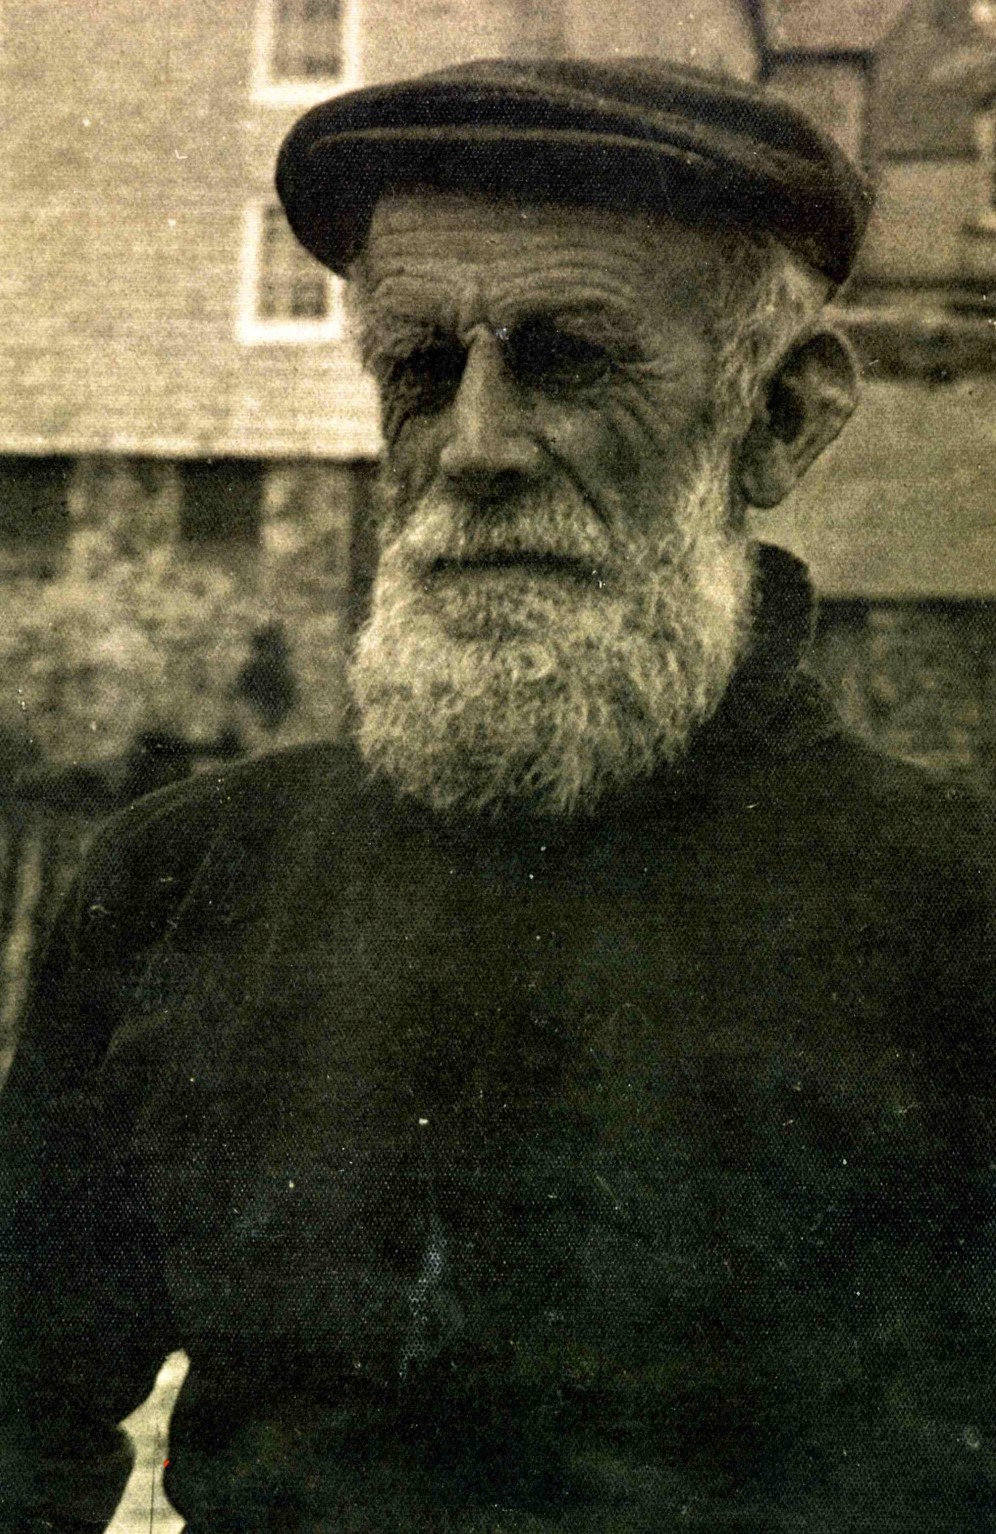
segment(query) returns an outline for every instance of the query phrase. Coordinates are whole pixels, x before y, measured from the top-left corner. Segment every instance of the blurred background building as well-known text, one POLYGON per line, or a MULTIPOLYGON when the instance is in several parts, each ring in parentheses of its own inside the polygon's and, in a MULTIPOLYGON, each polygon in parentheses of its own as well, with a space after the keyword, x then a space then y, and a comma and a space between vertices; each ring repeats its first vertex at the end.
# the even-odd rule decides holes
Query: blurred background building
POLYGON ((850 720, 888 749, 991 784, 996 757, 996 0, 482 0, 2 0, 0 79, 7 139, 0 169, 0 583, 0 766, 9 806, 0 822, 0 929, 7 980, 0 1029, 12 1026, 36 929, 68 877, 95 814, 154 784, 232 753, 340 730, 344 713, 343 659, 371 565, 368 500, 379 443, 374 394, 356 364, 337 283, 293 243, 271 188, 276 148, 299 112, 336 91, 478 56, 660 54, 766 81, 808 110, 869 168, 880 194, 861 263, 838 308, 866 366, 862 411, 790 504, 757 520, 758 532, 805 555, 825 599, 815 658, 850 720))

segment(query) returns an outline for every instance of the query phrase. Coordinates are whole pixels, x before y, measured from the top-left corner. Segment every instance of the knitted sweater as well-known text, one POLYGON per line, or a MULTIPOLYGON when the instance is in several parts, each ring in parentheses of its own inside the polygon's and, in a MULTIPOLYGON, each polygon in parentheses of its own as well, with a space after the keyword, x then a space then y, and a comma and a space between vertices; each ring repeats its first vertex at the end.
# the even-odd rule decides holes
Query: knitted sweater
POLYGON ((166 1353, 183 1346, 192 1362, 172 1423, 166 1488, 194 1534, 556 1530, 579 1534, 796 1534, 967 1534, 996 1526, 994 945, 979 812, 956 790, 870 752, 845 736, 797 662, 808 618, 792 566, 769 555, 755 649, 685 765, 619 796, 593 821, 447 821, 367 780, 351 748, 313 747, 272 756, 143 800, 104 833, 59 924, 4 1100, 7 1229, 0 1525, 6 1530, 104 1528, 130 1468, 119 1421, 143 1399, 166 1353))

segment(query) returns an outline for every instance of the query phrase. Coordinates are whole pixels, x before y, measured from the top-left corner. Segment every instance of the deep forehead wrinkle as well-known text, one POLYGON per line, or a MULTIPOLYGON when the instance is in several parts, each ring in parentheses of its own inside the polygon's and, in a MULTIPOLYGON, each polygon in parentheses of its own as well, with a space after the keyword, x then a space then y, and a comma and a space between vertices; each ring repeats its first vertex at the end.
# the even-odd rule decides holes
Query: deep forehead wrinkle
POLYGON ((376 211, 365 256, 365 275, 379 314, 400 322, 404 316, 461 332, 481 323, 512 325, 528 314, 544 312, 635 339, 648 323, 702 308, 706 289, 704 243, 699 232, 668 223, 666 227, 624 214, 550 206, 523 209, 467 197, 421 195, 383 199, 376 211))

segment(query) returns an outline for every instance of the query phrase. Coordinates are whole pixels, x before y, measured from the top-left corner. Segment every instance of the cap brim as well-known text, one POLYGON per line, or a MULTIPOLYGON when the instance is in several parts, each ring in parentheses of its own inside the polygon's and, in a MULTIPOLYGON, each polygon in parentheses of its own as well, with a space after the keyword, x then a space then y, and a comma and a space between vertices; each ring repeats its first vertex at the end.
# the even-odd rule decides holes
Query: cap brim
MULTIPOLYGON (((710 219, 770 229, 773 221, 763 205, 771 192, 763 180, 692 149, 670 145, 638 143, 618 135, 572 135, 535 129, 437 127, 413 129, 375 129, 320 138, 309 147, 307 179, 283 163, 278 170, 277 187, 291 226, 303 246, 337 274, 345 276, 364 243, 376 202, 385 192, 424 185, 447 191, 483 192, 490 195, 645 210, 690 219, 710 219)), ((800 228, 798 216, 781 238, 813 266, 821 266, 819 203, 813 202, 813 229, 800 228)))
POLYGON ((276 185, 293 229, 307 250, 342 275, 361 249, 377 199, 389 189, 423 185, 509 197, 606 204, 660 213, 725 220, 770 232, 836 282, 846 276, 870 206, 870 189, 838 149, 793 108, 751 87, 688 72, 604 69, 605 79, 578 81, 576 64, 528 65, 509 78, 509 66, 486 62, 437 75, 353 92, 315 107, 294 126, 281 148, 276 185))

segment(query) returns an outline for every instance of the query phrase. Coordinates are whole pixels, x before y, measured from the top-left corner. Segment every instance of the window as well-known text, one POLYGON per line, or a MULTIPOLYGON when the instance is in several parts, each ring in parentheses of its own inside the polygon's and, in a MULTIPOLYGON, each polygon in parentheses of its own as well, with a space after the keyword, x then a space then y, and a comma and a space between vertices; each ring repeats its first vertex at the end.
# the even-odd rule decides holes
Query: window
POLYGON ((230 458, 182 461, 178 466, 181 491, 179 527, 181 539, 187 544, 253 543, 259 540, 262 511, 262 469, 258 461, 230 458))
POLYGON ((275 28, 270 62, 273 76, 279 81, 336 79, 343 73, 342 32, 342 0, 277 0, 275 12, 275 28))
POLYGON ((337 279, 297 242, 278 203, 266 202, 251 205, 247 213, 243 283, 239 321, 240 338, 246 342, 313 341, 334 339, 342 333, 341 287, 337 279))
POLYGON ((358 10, 360 0, 261 0, 258 16, 253 94, 262 101, 277 104, 304 104, 357 84, 358 10))

